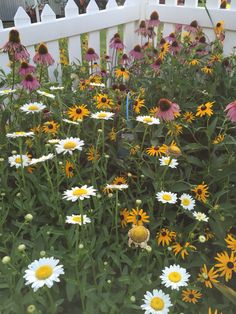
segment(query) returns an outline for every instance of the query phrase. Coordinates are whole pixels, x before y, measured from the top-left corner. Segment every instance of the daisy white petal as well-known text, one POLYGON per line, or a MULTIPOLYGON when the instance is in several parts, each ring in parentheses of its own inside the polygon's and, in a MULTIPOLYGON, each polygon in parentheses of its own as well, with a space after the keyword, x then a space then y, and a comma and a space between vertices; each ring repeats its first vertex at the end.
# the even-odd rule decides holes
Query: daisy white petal
POLYGON ((162 166, 167 166, 171 168, 176 168, 178 164, 177 159, 172 158, 168 156, 169 157, 162 156, 164 157, 159 158, 160 164, 162 166))
POLYGON ((107 184, 105 188, 105 189, 120 190, 127 189, 128 187, 128 185, 126 184, 107 184))
POLYGON ((34 132, 30 132, 18 131, 19 132, 7 133, 6 136, 8 138, 12 138, 27 137, 32 137, 34 136, 34 132))
POLYGON ((31 165, 43 162, 47 160, 53 159, 55 156, 55 154, 54 156, 51 152, 50 154, 41 156, 42 157, 36 158, 32 158, 32 159, 30 163, 30 165, 31 165))
POLYGON ((72 216, 67 216, 66 219, 66 223, 73 224, 77 224, 81 225, 84 224, 91 223, 91 219, 85 215, 76 215, 72 214, 72 216))
POLYGON ((30 158, 26 155, 21 155, 17 154, 19 155, 13 155, 9 157, 8 158, 8 162, 10 163, 10 167, 14 167, 15 166, 16 168, 29 166, 30 162, 30 158))
POLYGON ((37 93, 40 95, 53 99, 55 98, 55 95, 42 91, 38 90, 37 89, 37 93))
POLYGON ((145 312, 145 314, 165 314, 169 313, 169 307, 173 306, 172 305, 170 298, 171 297, 167 294, 166 294, 161 290, 154 289, 152 292, 147 291, 143 298, 144 304, 141 305, 141 307, 145 312))
POLYGON ((163 203, 167 203, 174 204, 177 202, 177 194, 169 192, 163 191, 156 193, 156 196, 158 200, 159 201, 163 203))
POLYGON ((180 198, 179 198, 181 202, 181 206, 185 209, 190 210, 190 211, 194 209, 195 205, 195 201, 192 197, 191 195, 187 194, 183 193, 185 194, 182 194, 180 198))
POLYGON ((110 112, 102 111, 94 113, 91 116, 91 118, 101 120, 111 120, 113 118, 114 114, 115 113, 110 112))
POLYGON ((89 198, 96 195, 95 191, 97 190, 92 187, 94 186, 87 187, 89 186, 85 185, 80 187, 75 187, 70 190, 66 190, 63 194, 63 199, 65 199, 74 202, 78 200, 78 199, 83 200, 87 198, 89 198))
POLYGON ((208 222, 209 218, 210 217, 207 217, 204 213, 200 212, 198 212, 194 211, 193 213, 193 217, 194 216, 196 220, 201 221, 208 222))
POLYGON ((65 154, 68 153, 71 155, 74 150, 77 150, 82 151, 82 147, 84 146, 84 141, 77 138, 69 137, 71 138, 67 138, 62 140, 61 139, 59 143, 55 145, 56 152, 59 154, 61 153, 65 154))
POLYGON ((26 113, 26 114, 33 113, 37 113, 42 111, 47 107, 41 103, 35 102, 32 103, 26 104, 20 107, 20 110, 26 113))
POLYGON ((17 89, 8 89, 4 90, 0 90, 0 96, 5 95, 11 94, 17 91, 15 90, 17 89))
POLYGON ((186 269, 174 264, 168 267, 164 267, 166 268, 162 271, 162 275, 160 277, 162 281, 162 285, 163 283, 166 287, 170 287, 173 290, 179 290, 180 287, 187 286, 190 275, 187 273, 186 269))
POLYGON ((152 125, 156 124, 160 124, 160 120, 157 118, 150 116, 137 116, 136 119, 138 122, 141 122, 145 124, 152 125))

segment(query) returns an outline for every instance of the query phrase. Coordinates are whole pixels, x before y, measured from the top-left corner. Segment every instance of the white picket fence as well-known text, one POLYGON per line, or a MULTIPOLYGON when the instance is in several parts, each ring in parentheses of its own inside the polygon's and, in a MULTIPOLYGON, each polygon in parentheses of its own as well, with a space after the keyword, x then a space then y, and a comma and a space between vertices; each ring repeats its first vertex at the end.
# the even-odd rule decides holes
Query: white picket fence
MULTIPOLYGON (((124 25, 123 30, 123 36, 126 52, 129 52, 136 44, 140 43, 140 39, 135 31, 138 27, 139 21, 144 19, 148 19, 151 13, 156 10, 159 13, 160 19, 164 24, 163 29, 163 36, 167 35, 174 30, 175 24, 189 25, 195 19, 204 28, 205 32, 211 40, 215 37, 211 22, 204 7, 198 7, 198 0, 185 0, 185 4, 181 6, 177 5, 177 0, 167 0, 165 5, 159 4, 159 0, 127 0, 123 6, 117 6, 116 0, 109 0, 105 9, 100 12, 95 0, 91 0, 87 8, 87 13, 79 15, 78 8, 73 0, 68 0, 65 10, 65 18, 61 18, 57 19, 55 14, 48 4, 43 9, 40 23, 31 24, 29 17, 21 6, 17 11, 14 18, 15 28, 20 32, 21 42, 26 46, 32 57, 35 53, 35 45, 42 42, 47 43, 50 52, 56 61, 55 65, 51 67, 49 74, 53 80, 53 72, 56 67, 61 72, 59 61, 60 61, 59 44, 58 40, 62 38, 68 38, 69 62, 77 62, 82 60, 81 39, 82 34, 88 34, 88 46, 93 47, 98 54, 100 54, 100 31, 106 28, 106 39, 107 53, 109 56, 109 44, 110 40, 117 31, 119 25, 124 25)), ((206 0, 206 4, 214 24, 223 20, 225 23, 225 32, 226 36, 225 40, 224 51, 226 55, 230 54, 236 45, 236 0, 232 0, 230 9, 220 9, 221 0, 206 0)), ((7 42, 10 28, 4 29, 0 20, 0 48, 7 42)), ((7 54, 0 53, 0 66, 8 73, 9 71, 7 54)))

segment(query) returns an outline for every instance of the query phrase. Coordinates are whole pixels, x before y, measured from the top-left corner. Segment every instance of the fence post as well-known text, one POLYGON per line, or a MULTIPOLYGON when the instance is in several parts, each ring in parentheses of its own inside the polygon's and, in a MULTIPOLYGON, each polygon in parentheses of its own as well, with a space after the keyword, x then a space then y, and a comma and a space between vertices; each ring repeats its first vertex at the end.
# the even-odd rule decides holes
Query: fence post
MULTIPOLYGON (((88 34, 88 48, 93 48, 100 58, 100 31, 93 31, 88 34)), ((98 13, 99 12, 99 8, 96 3, 95 0, 90 0, 88 7, 87 5, 86 13, 89 14, 91 13, 92 14, 96 12, 98 13)), ((98 16, 96 16, 95 20, 94 18, 94 22, 96 25, 96 18, 98 18, 98 16)), ((99 60, 98 61, 99 63, 99 60)))

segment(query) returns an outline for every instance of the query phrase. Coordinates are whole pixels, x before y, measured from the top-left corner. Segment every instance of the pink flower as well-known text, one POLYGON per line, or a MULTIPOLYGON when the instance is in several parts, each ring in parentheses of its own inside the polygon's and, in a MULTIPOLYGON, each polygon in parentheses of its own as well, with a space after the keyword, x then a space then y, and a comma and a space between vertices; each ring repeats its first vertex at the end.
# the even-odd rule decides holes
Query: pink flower
POLYGON ((128 56, 127 54, 123 54, 120 61, 120 64, 126 66, 130 64, 131 60, 128 56))
POLYGON ((135 59, 139 59, 143 58, 143 55, 140 45, 136 45, 133 50, 130 51, 130 55, 135 59))
POLYGON ((27 74, 22 82, 23 83, 21 83, 24 88, 29 90, 30 91, 37 89, 40 85, 37 79, 31 74, 27 74))
POLYGON ((91 61, 95 61, 99 59, 99 57, 96 52, 95 52, 93 48, 88 48, 88 49, 85 56, 85 60, 89 62, 91 61))
POLYGON ((53 64, 55 62, 51 55, 48 51, 48 49, 46 45, 42 43, 38 46, 37 52, 33 58, 33 60, 36 64, 40 64, 45 66, 49 66, 53 64))
POLYGON ((194 34, 197 33, 199 26, 198 27, 198 22, 195 20, 191 22, 190 25, 186 25, 184 28, 185 30, 194 34))
POLYGON ((19 73, 21 76, 25 76, 30 73, 34 73, 36 69, 34 66, 28 64, 28 62, 24 61, 20 63, 22 64, 21 65, 19 69, 19 73))
POLYGON ((125 47, 123 43, 120 38, 120 36, 117 32, 111 40, 110 39, 110 43, 109 47, 112 48, 116 50, 123 50, 125 47))
POLYGON ((236 122, 236 100, 227 105, 225 110, 223 111, 228 111, 227 114, 227 118, 232 122, 236 122))
POLYGON ((175 103, 173 103, 169 100, 165 98, 161 98, 158 103, 158 110, 156 114, 155 113, 155 117, 157 117, 165 121, 169 121, 174 120, 175 117, 179 114, 180 110, 179 105, 175 103))
POLYGON ((139 25, 139 27, 135 32, 139 33, 137 34, 145 37, 146 37, 147 33, 146 26, 146 22, 143 20, 142 20, 139 25))
POLYGON ((153 11, 150 16, 150 20, 147 21, 148 27, 152 27, 159 26, 160 22, 158 13, 155 11, 153 11))
POLYGON ((182 48, 182 45, 176 41, 173 41, 170 46, 170 49, 173 54, 177 54, 182 48))
POLYGON ((160 67, 162 63, 162 62, 161 58, 157 58, 155 62, 152 64, 151 65, 152 69, 156 72, 159 72, 160 67))

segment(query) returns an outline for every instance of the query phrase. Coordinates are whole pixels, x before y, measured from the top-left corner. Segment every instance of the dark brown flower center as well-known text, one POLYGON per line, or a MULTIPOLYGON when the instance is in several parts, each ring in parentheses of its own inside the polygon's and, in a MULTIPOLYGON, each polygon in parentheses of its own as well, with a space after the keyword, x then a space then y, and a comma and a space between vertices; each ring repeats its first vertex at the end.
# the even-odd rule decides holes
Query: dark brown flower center
POLYGON ((167 99, 163 98, 159 100, 159 107, 162 112, 168 111, 170 109, 171 105, 171 102, 167 99))
POLYGON ((141 48, 140 45, 136 45, 134 48, 134 51, 137 52, 141 52, 141 48))
POLYGON ((218 28, 222 26, 222 25, 219 21, 216 25, 217 28, 218 26, 218 28))
POLYGON ((232 262, 227 262, 227 266, 229 269, 233 269, 234 267, 234 263, 232 262))
POLYGON ((143 19, 140 23, 139 28, 145 28, 146 26, 146 24, 144 20, 143 19))
POLYGON ((150 20, 159 20, 159 16, 157 12, 155 11, 153 12, 152 12, 150 16, 150 20))
POLYGON ((23 61, 21 64, 21 68, 26 69, 28 68, 28 63, 23 61))
POLYGON ((40 44, 38 49, 38 53, 42 55, 44 55, 48 53, 48 50, 46 45, 42 44, 40 44))
POLYGON ((198 22, 195 20, 191 22, 190 26, 196 28, 198 27, 198 22))
POLYGON ((128 58, 127 54, 123 54, 122 58, 123 60, 127 60, 128 58))
POLYGON ((119 38, 115 38, 114 43, 118 44, 122 43, 121 39, 119 38))
POLYGON ((115 33, 114 38, 113 36, 114 40, 116 38, 120 38, 120 37, 119 33, 115 33))
POLYGON ((102 97, 101 100, 101 102, 106 103, 107 102, 107 98, 106 97, 102 97))
POLYGON ((166 40, 163 38, 161 38, 160 43, 162 45, 166 43, 166 40))
POLYGON ((48 124, 48 129, 53 129, 53 125, 52 124, 48 124))
POLYGON ((136 220, 139 221, 142 219, 141 215, 136 215, 136 220))
POLYGON ((198 195, 201 195, 203 191, 200 189, 198 189, 197 192, 198 195))
POLYGON ((194 294, 190 293, 189 296, 190 299, 193 299, 195 297, 194 294))
POLYGON ((125 68, 123 66, 122 68, 121 66, 120 71, 125 72, 125 68))
POLYGON ((169 36, 169 37, 174 38, 175 38, 175 34, 172 32, 169 36))
POLYGON ((164 238, 167 234, 164 230, 161 234, 164 238))
POLYGON ((201 107, 201 111, 202 109, 203 111, 206 110, 207 107, 204 105, 202 105, 201 107))
POLYGON ((82 110, 79 108, 77 108, 76 111, 77 114, 81 114, 82 110))
POLYGON ((199 39, 200 44, 201 43, 205 43, 206 41, 206 40, 205 36, 201 36, 199 39))
POLYGON ((13 43, 20 43, 20 39, 19 32, 16 30, 11 30, 9 33, 9 41, 13 43))
POLYGON ((87 54, 91 54, 91 55, 95 53, 94 49, 92 48, 90 48, 87 50, 87 54))
POLYGON ((33 82, 34 79, 32 75, 31 74, 27 74, 25 78, 26 81, 33 82))
POLYGON ((73 171, 73 167, 70 166, 68 169, 69 172, 72 172, 73 171))
POLYGON ((179 42, 176 41, 172 42, 172 47, 178 47, 178 43, 179 42))
POLYGON ((124 215, 122 213, 120 216, 121 220, 124 220, 124 215))

